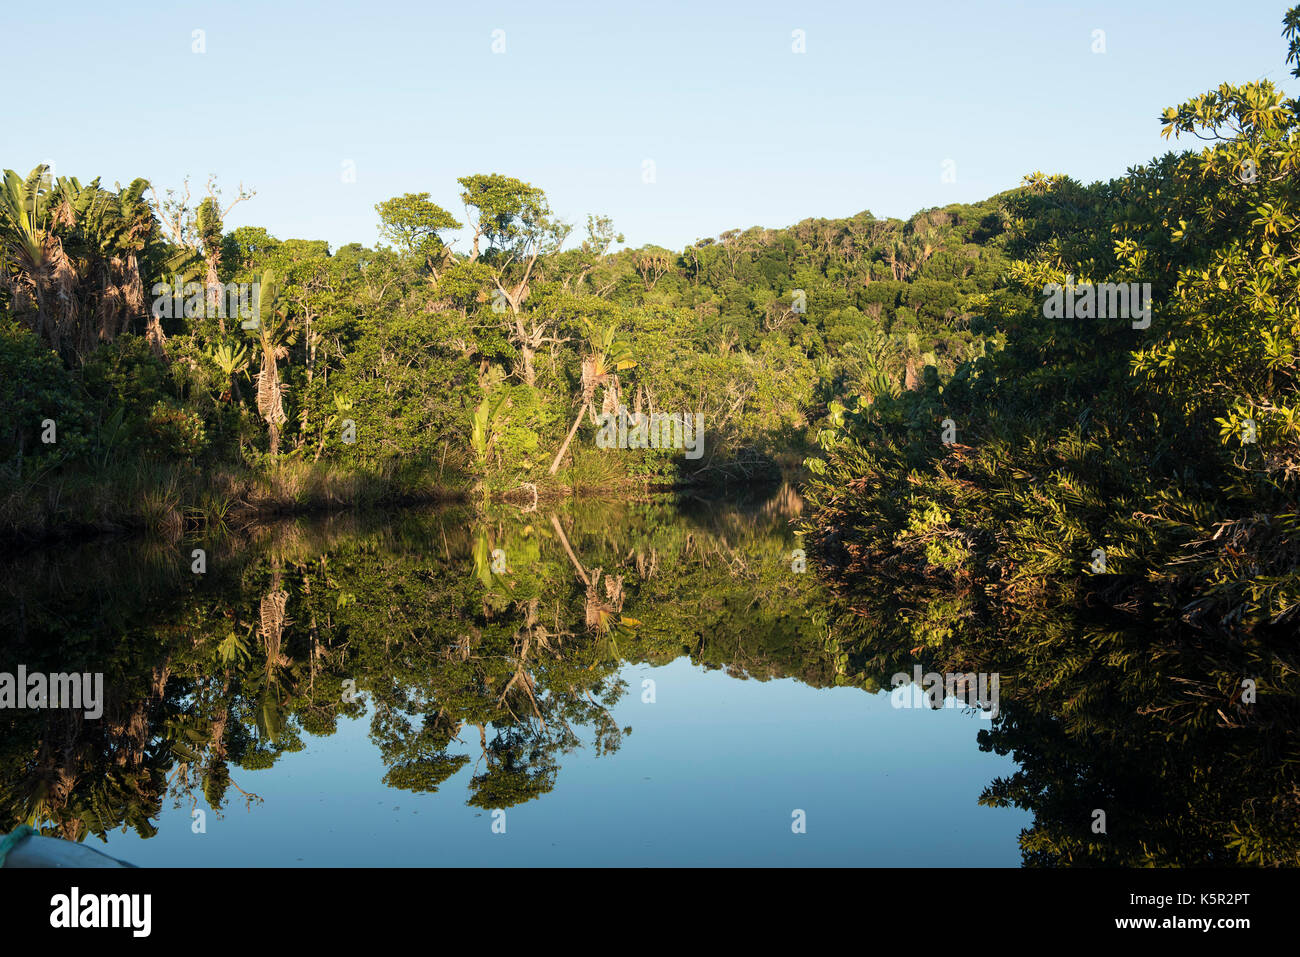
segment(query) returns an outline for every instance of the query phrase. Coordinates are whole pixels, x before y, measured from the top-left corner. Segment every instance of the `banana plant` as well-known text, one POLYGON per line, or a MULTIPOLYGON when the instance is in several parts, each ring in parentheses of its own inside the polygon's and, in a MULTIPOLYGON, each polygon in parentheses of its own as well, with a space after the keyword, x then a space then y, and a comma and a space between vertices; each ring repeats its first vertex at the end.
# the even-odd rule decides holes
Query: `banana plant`
POLYGON ((488 452, 496 436, 496 426, 507 403, 508 395, 504 391, 495 395, 489 394, 484 397, 477 407, 473 416, 471 442, 481 467, 486 468, 488 452))

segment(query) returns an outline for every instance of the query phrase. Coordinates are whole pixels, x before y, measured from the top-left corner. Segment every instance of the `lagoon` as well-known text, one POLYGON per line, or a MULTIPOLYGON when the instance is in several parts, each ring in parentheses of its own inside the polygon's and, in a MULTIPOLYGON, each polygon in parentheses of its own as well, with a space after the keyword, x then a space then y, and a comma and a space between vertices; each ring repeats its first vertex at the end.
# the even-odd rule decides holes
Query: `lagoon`
POLYGON ((1014 762, 976 747, 977 732, 989 725, 972 710, 898 709, 882 676, 872 689, 847 674, 843 648, 851 633, 812 573, 796 572, 789 489, 763 502, 592 503, 552 513, 454 508, 392 516, 335 515, 174 542, 111 540, 31 552, 5 568, 6 656, 107 674, 105 719, 96 722, 66 712, 8 713, 0 791, 10 824, 25 816, 138 866, 568 865, 1017 865, 1026 811, 980 807, 980 792, 1014 762), (193 547, 208 551, 207 572, 191 572, 193 547))

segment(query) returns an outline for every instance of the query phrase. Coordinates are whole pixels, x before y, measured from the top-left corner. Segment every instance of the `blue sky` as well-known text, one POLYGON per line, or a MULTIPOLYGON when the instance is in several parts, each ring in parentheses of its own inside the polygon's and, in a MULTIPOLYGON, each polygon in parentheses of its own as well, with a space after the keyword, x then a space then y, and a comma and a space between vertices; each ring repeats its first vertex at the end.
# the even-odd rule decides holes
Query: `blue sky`
POLYGON ((1086 181, 1108 178, 1169 148, 1159 137, 1159 111, 1220 84, 1268 77, 1294 94, 1280 31, 1287 0, 1062 3, 946 2, 425 3, 391 0, 311 3, 66 2, 14 5, 6 13, 8 75, 26 79, 28 94, 11 96, 0 144, 0 166, 22 170, 52 159, 58 174, 125 182, 142 175, 161 188, 216 175, 228 198, 241 181, 259 194, 235 210, 226 226, 260 224, 278 236, 375 243, 377 201, 422 190, 460 217, 457 176, 498 171, 544 187, 557 214, 581 228, 589 211, 611 215, 631 246, 654 243, 674 248, 732 227, 785 226, 810 216, 906 215, 925 207, 980 199, 1013 186, 1029 171, 1064 172, 1086 181), (804 30, 806 53, 792 53, 794 30, 804 30), (1093 30, 1105 30, 1105 53, 1093 53, 1093 30), (505 53, 493 53, 493 30, 504 30, 505 53), (205 53, 192 52, 194 30, 204 30, 205 53), (955 182, 942 182, 945 159, 955 163, 955 182), (355 163, 355 182, 344 182, 345 162, 355 163), (645 161, 654 162, 654 183, 644 182, 645 161))

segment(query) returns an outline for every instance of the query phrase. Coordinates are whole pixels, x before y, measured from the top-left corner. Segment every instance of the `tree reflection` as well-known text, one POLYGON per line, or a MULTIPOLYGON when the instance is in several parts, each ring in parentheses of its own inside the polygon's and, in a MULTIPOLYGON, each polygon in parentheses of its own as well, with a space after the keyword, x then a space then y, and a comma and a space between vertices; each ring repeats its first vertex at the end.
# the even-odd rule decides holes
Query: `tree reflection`
POLYGON ((759 664, 764 652, 745 656, 755 675, 829 674, 822 622, 800 613, 819 601, 810 575, 790 582, 786 520, 778 511, 703 511, 688 518, 672 504, 592 503, 541 517, 509 509, 411 515, 391 524, 341 518, 260 528, 209 547, 208 572, 194 576, 185 547, 95 545, 41 555, 3 574, 5 659, 42 671, 105 671, 108 702, 100 723, 63 711, 1 712, 0 815, 78 840, 125 824, 149 837, 165 800, 196 809, 201 799, 219 813, 232 801, 257 802, 242 773, 272 766, 282 754, 302 750, 305 737, 332 735, 340 718, 365 717, 385 767, 384 784, 415 793, 443 790, 464 770, 468 805, 486 808, 510 808, 555 788, 563 754, 581 747, 612 755, 632 729, 620 726, 613 713, 628 687, 617 675, 626 661, 666 662, 687 653, 710 668, 722 666, 747 633, 775 634, 802 620, 803 641, 785 642, 786 659, 759 664))
POLYGON ((792 571, 798 496, 788 491, 749 504, 595 502, 549 512, 446 510, 390 520, 342 517, 259 528, 208 543, 208 573, 190 573, 190 547, 111 543, 32 553, 0 574, 3 669, 105 672, 103 720, 67 710, 0 710, 0 813, 5 831, 22 822, 76 841, 125 826, 149 838, 165 804, 216 811, 260 801, 249 775, 353 719, 363 719, 384 766, 383 784, 410 792, 457 794, 473 808, 510 808, 561 787, 563 757, 579 748, 612 756, 632 731, 615 718, 629 687, 619 676, 626 663, 663 664, 685 656, 698 666, 757 681, 791 677, 814 687, 886 688, 895 672, 997 672, 1001 677, 999 715, 977 734, 980 748, 1013 756, 1017 770, 987 787, 981 802, 1029 809, 1035 818, 1020 840, 1026 864, 1295 864, 1300 848, 1297 660, 1292 642, 1280 631, 1251 637, 1189 629, 1115 582, 1102 582, 1077 601, 1020 602, 935 588, 920 569, 858 567, 837 578, 835 596, 809 572, 792 571), (1257 701, 1243 701, 1243 679, 1255 681, 1257 701), (1093 832, 1096 810, 1106 812, 1106 833, 1093 832))

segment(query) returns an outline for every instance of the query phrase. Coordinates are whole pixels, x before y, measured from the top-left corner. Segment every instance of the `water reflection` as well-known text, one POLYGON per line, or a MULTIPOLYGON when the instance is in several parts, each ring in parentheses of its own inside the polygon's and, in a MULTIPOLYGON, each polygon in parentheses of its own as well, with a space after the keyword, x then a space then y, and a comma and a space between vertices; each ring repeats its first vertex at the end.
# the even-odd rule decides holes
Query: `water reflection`
POLYGON ((871 626, 850 657, 849 680, 870 686, 879 675, 913 671, 918 661, 927 673, 1000 673, 1000 716, 978 734, 980 749, 1014 757, 1018 770, 991 783, 980 799, 988 807, 1019 807, 1034 814, 1034 824, 1020 836, 1023 862, 1032 866, 1296 866, 1300 864, 1300 668, 1293 629, 1284 626, 1244 636, 1225 621, 1219 629, 1188 626, 1182 610, 1169 607, 1126 575, 1089 578, 1078 595, 994 594, 936 585, 927 568, 853 560, 836 578, 841 600, 871 626))
POLYGON ((74 841, 124 824, 149 837, 165 798, 220 808, 232 801, 257 802, 240 784, 240 771, 270 767, 284 754, 302 749, 305 735, 331 735, 340 718, 366 714, 393 788, 432 793, 471 759, 455 747, 465 741, 478 743, 467 799, 472 806, 505 809, 555 788, 562 754, 582 744, 602 754, 618 750, 624 733, 609 711, 628 689, 615 675, 625 661, 668 662, 682 655, 737 673, 832 682, 832 657, 812 575, 789 575, 788 494, 753 508, 586 502, 578 509, 524 514, 509 507, 485 516, 465 509, 406 515, 390 522, 363 516, 283 523, 227 537, 175 544, 105 542, 26 556, 3 572, 5 660, 41 672, 104 672, 106 701, 100 722, 67 710, 1 711, 0 815, 6 823, 30 822, 74 841), (204 548, 206 572, 192 572, 194 548, 204 548))
POLYGON ((796 492, 786 488, 751 501, 584 502, 576 508, 537 511, 452 509, 394 517, 352 516, 289 522, 178 544, 106 542, 32 553, 0 572, 3 670, 104 672, 103 720, 70 710, 0 711, 0 828, 27 822, 75 841, 125 826, 150 838, 166 803, 217 809, 259 803, 247 775, 336 732, 342 719, 365 719, 388 787, 422 794, 455 788, 458 800, 481 809, 511 808, 563 789, 565 755, 579 748, 602 756, 617 752, 632 729, 614 718, 620 700, 655 692, 626 683, 627 664, 664 665, 679 658, 744 679, 792 678, 809 687, 887 688, 895 671, 1000 672, 999 716, 978 730, 979 748, 1014 755, 1019 769, 987 786, 983 803, 1029 808, 1036 820, 1020 841, 1025 863, 1228 862, 1235 838, 1270 860, 1295 853, 1293 769, 1295 711, 1275 706, 1268 725, 1210 721, 1195 703, 1227 675, 1256 674, 1267 690, 1270 664, 1250 649, 1188 649, 1173 640, 1118 629, 1096 650, 1096 626, 1049 610, 1038 620, 975 626, 973 616, 955 616, 946 640, 913 649, 900 644, 890 616, 917 613, 886 601, 851 615, 808 573, 794 571, 796 492), (1090 830, 1096 808, 1107 810, 1107 834, 1090 830), (206 572, 192 572, 195 548, 205 549, 206 572))

